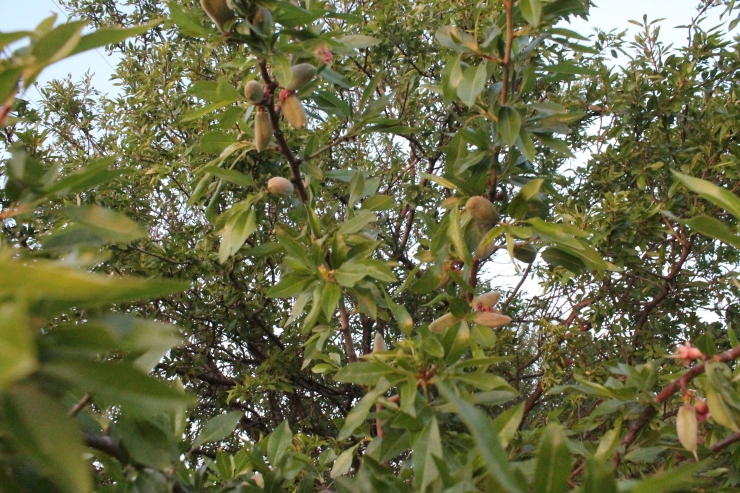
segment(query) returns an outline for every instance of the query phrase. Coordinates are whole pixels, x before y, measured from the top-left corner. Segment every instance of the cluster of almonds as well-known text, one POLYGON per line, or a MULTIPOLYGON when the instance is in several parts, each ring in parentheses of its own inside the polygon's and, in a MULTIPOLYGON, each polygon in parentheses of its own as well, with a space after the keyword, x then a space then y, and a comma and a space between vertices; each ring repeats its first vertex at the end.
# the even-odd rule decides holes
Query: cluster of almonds
MULTIPOLYGON (((496 292, 491 292, 474 297, 470 304, 476 314, 473 320, 474 323, 493 328, 505 326, 511 322, 511 318, 502 314, 500 310, 494 308, 500 299, 500 293, 496 292)), ((462 319, 450 313, 448 313, 433 321, 429 327, 431 332, 436 333, 441 333, 462 319)))
MULTIPOLYGON (((698 462, 697 448, 698 442, 698 423, 704 421, 710 414, 708 403, 695 396, 689 391, 684 393, 684 403, 677 413, 676 426, 677 435, 682 446, 687 450, 692 452, 698 462), (689 402, 692 397, 695 404, 691 405, 689 402)), ((677 361, 682 361, 685 366, 690 366, 692 361, 707 358, 700 349, 692 346, 690 342, 686 342, 684 345, 678 346, 673 356, 677 361)), ((724 420, 722 416, 717 415, 713 418, 722 425, 724 420)), ((712 404, 712 406, 715 410, 720 411, 725 408, 723 406, 712 404)), ((707 399, 713 398, 714 394, 707 393, 707 399)), ((731 424, 731 420, 728 417, 727 421, 731 424)))
POLYGON ((679 441, 684 448, 692 453, 698 462, 697 448, 699 439, 698 430, 698 423, 705 421, 710 415, 709 407, 706 402, 694 396, 694 405, 689 404, 690 393, 684 396, 684 403, 677 413, 676 428, 679 441))
MULTIPOLYGON (((291 68, 292 75, 289 85, 279 93, 278 103, 286 120, 294 127, 298 129, 306 127, 307 122, 306 114, 302 104, 296 95, 296 90, 309 83, 315 77, 317 70, 313 65, 306 63, 300 63, 291 68)), ((244 95, 249 102, 255 105, 256 111, 254 126, 255 139, 254 144, 256 149, 260 152, 266 148, 273 135, 272 126, 268 115, 263 108, 267 95, 262 85, 254 79, 246 83, 244 89, 244 95)))

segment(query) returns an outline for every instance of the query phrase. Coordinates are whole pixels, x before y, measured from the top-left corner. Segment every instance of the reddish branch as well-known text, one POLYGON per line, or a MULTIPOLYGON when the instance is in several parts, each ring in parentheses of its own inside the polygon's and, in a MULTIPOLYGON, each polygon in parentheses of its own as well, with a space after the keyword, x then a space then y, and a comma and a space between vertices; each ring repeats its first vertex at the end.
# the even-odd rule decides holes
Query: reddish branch
POLYGON ((648 303, 644 306, 634 330, 632 344, 633 347, 637 347, 642 329, 647 322, 653 309, 657 307, 661 302, 667 298, 678 274, 679 274, 691 251, 693 240, 691 242, 681 241, 682 248, 681 253, 679 258, 673 266, 670 273, 665 278, 665 280, 658 294, 648 303))
MULTIPOLYGON (((632 421, 625 436, 619 447, 624 451, 617 450, 612 459, 614 467, 618 466, 624 453, 626 453, 628 448, 636 439, 641 429, 649 423, 658 411, 657 406, 663 403, 682 388, 685 388, 692 379, 706 372, 706 362, 694 366, 680 377, 673 381, 660 392, 656 397, 654 403, 647 406, 638 418, 632 421)), ((734 360, 740 357, 740 345, 717 355, 711 359, 711 361, 720 362, 726 362, 734 360)), ((735 441, 740 440, 740 436, 738 438, 723 446, 727 446, 735 441)))

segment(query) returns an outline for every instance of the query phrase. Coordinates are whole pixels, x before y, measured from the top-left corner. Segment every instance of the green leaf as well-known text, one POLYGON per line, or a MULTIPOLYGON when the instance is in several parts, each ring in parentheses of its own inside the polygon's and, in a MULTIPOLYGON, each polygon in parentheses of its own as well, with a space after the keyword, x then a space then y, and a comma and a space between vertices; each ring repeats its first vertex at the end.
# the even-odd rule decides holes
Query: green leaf
POLYGON ((88 463, 83 458, 85 451, 80 442, 80 436, 75 422, 66 417, 66 410, 54 399, 30 386, 7 389, 1 395, 4 434, 23 455, 37 466, 43 474, 53 481, 60 491, 67 493, 83 493, 92 491, 92 479, 88 463))
POLYGON ((271 287, 267 293, 267 298, 289 298, 303 291, 310 280, 305 275, 296 273, 289 273, 282 276, 279 283, 271 287))
POLYGON ((95 234, 108 242, 115 243, 128 243, 148 236, 136 223, 127 217, 112 210, 95 205, 88 206, 69 207, 65 210, 65 214, 71 219, 83 225, 95 234))
POLYGON ((370 211, 364 210, 358 210, 353 218, 341 223, 337 231, 340 234, 346 235, 360 232, 367 224, 378 221, 376 215, 370 211))
POLYGON ((541 438, 537 456, 537 463, 535 471, 534 491, 541 493, 561 493, 567 489, 573 461, 573 457, 568 448, 566 437, 559 425, 550 423, 541 438))
POLYGON ((205 153, 220 154, 229 146, 237 142, 236 137, 233 135, 218 130, 214 130, 205 134, 201 140, 201 148, 205 153))
MULTIPOLYGON (((32 52, 36 63, 49 64, 71 55, 82 38, 81 33, 82 29, 87 25, 88 21, 75 21, 59 25, 45 35, 33 44, 33 48, 32 52)), ((26 88, 30 82, 26 79, 26 88)))
POLYGON ((182 8, 177 1, 172 1, 167 3, 170 14, 170 19, 176 24, 182 34, 198 38, 206 38, 211 35, 211 31, 203 27, 198 17, 193 14, 196 11, 182 8))
POLYGON ((231 412, 217 416, 209 420, 203 427, 200 433, 193 443, 190 449, 194 449, 205 443, 222 441, 232 434, 244 414, 242 411, 231 411, 231 412))
POLYGON ((333 40, 339 43, 344 47, 352 49, 360 49, 369 47, 374 46, 382 42, 378 39, 370 36, 364 35, 346 35, 333 40))
POLYGON ((740 199, 736 195, 722 187, 719 187, 708 181, 692 177, 672 170, 672 173, 690 190, 696 193, 703 198, 724 209, 733 215, 736 219, 740 219, 740 199))
POLYGON ((244 244, 249 236, 256 231, 256 215, 252 209, 244 207, 242 210, 238 210, 230 216, 223 228, 219 233, 222 237, 222 241, 219 250, 219 262, 224 263, 231 256, 238 252, 244 244))
POLYGON ((540 70, 555 74, 572 75, 580 75, 589 76, 598 75, 598 71, 593 69, 572 63, 562 63, 560 64, 548 65, 543 67, 539 67, 540 70))
POLYGON ((268 437, 266 455, 271 464, 278 465, 278 464, 288 448, 291 447, 293 436, 292 432, 287 421, 283 421, 268 437))
POLYGON ((387 292, 383 291, 387 305, 398 325, 405 334, 410 334, 413 327, 413 320, 409 313, 403 305, 397 304, 391 299, 387 292))
POLYGON ((386 264, 378 260, 371 259, 363 260, 363 263, 367 268, 368 275, 378 280, 389 283, 399 282, 397 278, 386 264))
POLYGON ((97 48, 119 43, 128 38, 142 34, 159 25, 165 21, 162 19, 156 19, 147 23, 136 26, 126 28, 118 27, 100 28, 89 34, 83 36, 72 53, 72 55, 97 48))
POLYGON ((736 235, 730 228, 720 221, 712 217, 703 215, 690 219, 678 221, 688 225, 693 229, 704 235, 721 241, 740 249, 740 236, 736 235))
POLYGON ((272 13, 273 13, 274 21, 286 27, 295 27, 310 24, 321 17, 324 13, 320 11, 309 11, 294 5, 290 2, 282 1, 278 2, 272 13))
POLYGON ((633 487, 630 493, 666 493, 687 491, 699 483, 695 475, 708 466, 705 462, 699 462, 697 463, 690 463, 664 471, 642 480, 633 487))
POLYGON ((99 401, 112 405, 122 406, 129 413, 146 417, 155 413, 183 409, 194 401, 188 394, 172 388, 169 384, 151 377, 142 371, 127 363, 121 362, 115 364, 97 361, 68 360, 44 364, 40 369, 41 374, 55 377, 79 389, 93 393, 99 401))
POLYGON ((333 478, 344 475, 348 472, 352 465, 355 453, 360 444, 355 445, 355 446, 343 451, 335 461, 330 473, 330 477, 333 478))
POLYGON ((371 408, 377 399, 385 393, 392 385, 389 381, 382 377, 377 383, 375 388, 370 391, 357 402, 347 416, 343 426, 338 435, 337 440, 341 441, 349 438, 352 434, 365 420, 371 408))
POLYGON ((19 302, 11 303, 7 302, 0 304, 0 391, 14 381, 24 377, 35 370, 37 363, 36 347, 28 315, 23 305, 19 302))
POLYGON ((30 31, 18 31, 14 32, 10 32, 4 33, 0 32, 0 49, 2 49, 14 42, 27 37, 32 34, 30 31))
POLYGON ((459 84, 457 91, 458 96, 465 105, 469 107, 474 107, 477 96, 481 93, 485 86, 488 76, 485 62, 477 66, 467 68, 464 72, 462 79, 459 84))
POLYGON ((184 123, 192 121, 197 120, 206 115, 221 108, 225 107, 233 103, 235 100, 233 101, 221 101, 207 105, 188 114, 181 118, 180 121, 184 123))
POLYGON ((334 275, 337 282, 344 287, 353 287, 358 282, 368 275, 368 268, 364 264, 355 262, 344 262, 339 268, 335 270, 334 275))
POLYGON ((505 411, 497 417, 493 424, 493 428, 496 432, 500 443, 503 448, 507 447, 511 441, 516 435, 523 416, 524 406, 524 402, 505 411))
POLYGON ((47 315, 75 305, 96 306, 113 303, 164 296, 178 292, 188 288, 190 284, 173 281, 151 280, 131 277, 113 277, 105 275, 87 273, 47 261, 23 262, 0 258, 0 278, 4 281, 0 287, 0 292, 25 296, 31 299, 40 299, 44 301, 39 310, 47 315))
POLYGON ((513 470, 508 460, 508 456, 501 444, 490 420, 483 412, 454 394, 452 390, 440 383, 437 387, 440 393, 451 405, 472 435, 485 466, 503 491, 511 493, 525 493, 520 487, 513 470))
POLYGON ((457 94, 458 89, 463 77, 463 74, 460 63, 461 59, 461 54, 458 54, 449 60, 448 60, 442 72, 442 87, 444 104, 447 105, 451 104, 454 100, 457 94))
POLYGON ((224 169, 216 167, 209 167, 204 170, 204 173, 215 176, 222 180, 244 187, 255 187, 255 182, 251 177, 241 172, 234 170, 224 169))
POLYGON ((368 198, 362 203, 361 208, 366 210, 373 211, 380 211, 392 209, 396 204, 394 198, 389 196, 383 195, 376 195, 368 198))
POLYGON ((538 27, 540 23, 542 14, 542 5, 541 0, 520 0, 520 7, 522 15, 527 22, 529 24, 533 27, 538 27))
POLYGON ((583 492, 614 493, 618 492, 617 484, 611 469, 608 465, 594 459, 588 459, 585 468, 584 480, 581 488, 583 492))
POLYGON ((0 72, 0 104, 4 103, 7 100, 17 91, 23 70, 23 67, 10 67, 0 72))
POLYGON ((370 362, 358 362, 349 364, 338 371, 333 377, 335 381, 345 383, 353 383, 357 385, 375 385, 384 377, 388 377, 399 373, 393 367, 380 361, 372 361, 370 362))
POLYGON ((342 292, 340 286, 333 282, 327 282, 321 295, 323 312, 326 318, 330 320, 336 310, 342 296, 342 292))
POLYGON ((513 146, 519 137, 521 126, 521 117, 516 109, 510 106, 502 106, 499 111, 498 116, 498 128, 499 134, 505 145, 513 146))
POLYGON ((442 445, 439 428, 436 418, 432 417, 418 435, 412 446, 413 450, 414 478, 417 487, 417 491, 422 492, 427 491, 427 487, 439 477, 440 473, 435 462, 434 458, 443 459, 442 445))
POLYGON ((561 266, 575 274, 581 274, 585 272, 585 266, 582 260, 558 247, 550 247, 541 252, 541 257, 550 264, 556 266, 561 266))
POLYGON ((168 434, 159 423, 146 419, 135 419, 125 416, 118 422, 118 433, 121 443, 133 460, 140 464, 144 464, 156 469, 164 470, 172 467, 173 455, 177 457, 172 451, 168 434))
POLYGON ((49 196, 60 196, 78 193, 89 190, 100 184, 105 183, 119 176, 128 170, 124 168, 114 169, 109 169, 111 165, 115 163, 116 157, 108 157, 93 162, 80 168, 79 170, 59 180, 46 190, 49 196))

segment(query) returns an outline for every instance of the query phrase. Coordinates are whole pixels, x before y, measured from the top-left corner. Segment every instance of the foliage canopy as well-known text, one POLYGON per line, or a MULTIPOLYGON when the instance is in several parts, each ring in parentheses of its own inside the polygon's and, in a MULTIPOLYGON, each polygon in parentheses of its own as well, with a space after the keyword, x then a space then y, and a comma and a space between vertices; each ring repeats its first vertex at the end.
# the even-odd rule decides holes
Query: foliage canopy
POLYGON ((701 22, 711 8, 732 16, 735 1, 706 0, 686 26, 689 42, 683 49, 663 45, 658 24, 644 19, 642 34, 628 42, 622 32, 580 34, 568 29, 568 19, 588 16, 588 0, 415 1, 159 0, 66 0, 65 7, 87 21, 43 21, 33 32, 0 33, 0 141, 4 153, 0 181, 0 492, 478 492, 607 492, 731 491, 740 483, 740 408, 737 265, 739 244, 739 40, 701 22), (120 52, 118 96, 100 95, 86 79, 51 82, 37 107, 17 96, 49 63, 103 45, 120 52))

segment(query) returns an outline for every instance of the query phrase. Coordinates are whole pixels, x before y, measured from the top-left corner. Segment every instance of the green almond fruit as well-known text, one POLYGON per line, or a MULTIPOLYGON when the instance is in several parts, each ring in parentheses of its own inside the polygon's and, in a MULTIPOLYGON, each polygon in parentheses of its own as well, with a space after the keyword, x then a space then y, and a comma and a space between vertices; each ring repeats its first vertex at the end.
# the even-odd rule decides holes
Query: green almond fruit
POLYGON ((204 10, 216 25, 219 31, 226 32, 224 27, 227 22, 235 18, 235 14, 229 7, 226 0, 201 0, 201 5, 204 10))

